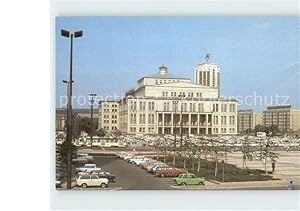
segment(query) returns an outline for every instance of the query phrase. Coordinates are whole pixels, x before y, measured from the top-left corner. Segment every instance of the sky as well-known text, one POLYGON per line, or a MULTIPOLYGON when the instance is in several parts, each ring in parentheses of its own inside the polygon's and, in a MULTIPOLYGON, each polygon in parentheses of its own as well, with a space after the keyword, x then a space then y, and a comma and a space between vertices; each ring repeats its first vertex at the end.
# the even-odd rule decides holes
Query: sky
POLYGON ((66 102, 67 87, 61 80, 68 80, 69 72, 70 39, 60 36, 60 30, 65 29, 71 31, 83 30, 83 37, 74 39, 73 78, 74 82, 73 87, 73 108, 85 108, 90 105, 86 102, 87 93, 95 93, 99 96, 123 96, 128 89, 137 87, 137 80, 144 76, 157 73, 160 65, 165 64, 171 74, 190 78, 194 81, 194 70, 199 63, 203 63, 206 53, 211 54, 211 62, 219 65, 221 69, 221 96, 229 98, 235 98, 239 100, 239 109, 246 109, 250 108, 259 111, 265 110, 267 106, 279 104, 291 104, 294 109, 300 109, 299 38, 299 17, 181 17, 95 17, 56 17, 56 83, 56 107, 64 107, 66 102))

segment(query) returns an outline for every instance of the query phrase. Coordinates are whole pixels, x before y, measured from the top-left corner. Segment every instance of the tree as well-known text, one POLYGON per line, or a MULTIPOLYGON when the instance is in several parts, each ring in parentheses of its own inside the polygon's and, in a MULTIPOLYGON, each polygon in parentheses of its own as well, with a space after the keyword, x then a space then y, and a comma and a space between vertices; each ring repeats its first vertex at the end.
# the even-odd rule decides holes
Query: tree
POLYGON ((266 131, 266 127, 263 125, 256 125, 254 131, 257 132, 265 132, 266 131))
POLYGON ((169 144, 167 143, 169 143, 167 138, 164 138, 164 139, 162 142, 161 139, 158 141, 156 146, 162 153, 163 151, 164 157, 164 162, 166 162, 166 159, 168 150, 171 151, 170 148, 169 144))
POLYGON ((194 146, 195 150, 196 150, 195 155, 197 159, 198 163, 197 161, 197 169, 198 173, 200 171, 201 163, 201 157, 204 153, 205 156, 209 151, 209 148, 207 144, 207 142, 206 142, 202 140, 201 140, 199 144, 194 146))
MULTIPOLYGON (((79 132, 84 131, 88 133, 92 132, 91 131, 91 119, 88 117, 80 117, 78 120, 78 128, 79 132)), ((93 123, 94 131, 98 128, 98 121, 95 119, 93 119, 93 123)))
POLYGON ((272 146, 272 142, 268 139, 266 143, 262 149, 262 150, 259 156, 263 159, 264 163, 265 171, 266 176, 267 174, 267 163, 268 157, 273 163, 273 161, 276 162, 276 159, 279 158, 279 154, 272 151, 271 146, 272 146))
POLYGON ((212 159, 215 163, 215 177, 217 177, 218 165, 219 158, 223 155, 222 150, 222 148, 216 144, 214 140, 212 140, 211 145, 209 148, 209 150, 212 154, 212 159))
MULTIPOLYGON (((62 168, 61 169, 63 174, 66 175, 67 159, 68 145, 67 141, 65 141, 61 144, 57 144, 56 147, 56 162, 61 164, 62 168)), ((77 156, 77 148, 73 143, 71 147, 72 151, 72 159, 75 159, 77 156)), ((73 163, 73 166, 75 167, 78 165, 75 163, 73 163)))
POLYGON ((279 133, 279 129, 277 125, 272 125, 267 128, 267 133, 271 133, 270 132, 273 134, 277 133, 278 131, 279 133))
POLYGON ((96 131, 96 135, 100 137, 104 137, 106 135, 106 131, 102 128, 101 128, 96 131))
POLYGON ((186 169, 186 159, 189 157, 188 152, 189 148, 189 144, 186 139, 180 148, 180 155, 183 159, 183 168, 186 169))
POLYGON ((248 140, 245 140, 242 144, 241 148, 243 163, 243 170, 246 166, 246 160, 248 159, 252 160, 253 158, 253 151, 252 151, 248 140))
POLYGON ((229 145, 228 143, 223 142, 222 146, 221 144, 221 149, 223 153, 225 161, 226 164, 227 162, 227 156, 228 154, 233 152, 233 147, 234 149, 233 145, 229 145))

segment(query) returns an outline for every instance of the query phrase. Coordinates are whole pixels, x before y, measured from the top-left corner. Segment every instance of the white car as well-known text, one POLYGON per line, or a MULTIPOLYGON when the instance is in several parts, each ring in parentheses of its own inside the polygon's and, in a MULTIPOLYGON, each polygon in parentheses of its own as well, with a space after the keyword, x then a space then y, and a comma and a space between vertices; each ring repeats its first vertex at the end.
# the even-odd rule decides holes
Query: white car
POLYGON ((95 187, 100 187, 104 188, 108 186, 108 181, 110 181, 106 178, 99 178, 98 176, 94 175, 80 175, 82 176, 78 176, 77 180, 76 178, 77 185, 83 188, 97 186, 95 187))
POLYGON ((125 160, 129 160, 129 159, 134 157, 134 155, 132 154, 128 154, 126 155, 125 155, 123 159, 125 160))
POLYGON ((134 156, 134 157, 129 159, 129 162, 132 163, 136 163, 136 161, 144 159, 144 156, 134 156))
POLYGON ((97 169, 101 170, 101 168, 97 167, 96 164, 85 164, 84 167, 82 167, 76 168, 77 173, 78 172, 82 172, 88 169, 93 169, 93 170, 97 169))
POLYGON ((139 166, 141 163, 146 162, 152 160, 152 158, 145 158, 143 159, 137 160, 136 159, 135 164, 139 166))

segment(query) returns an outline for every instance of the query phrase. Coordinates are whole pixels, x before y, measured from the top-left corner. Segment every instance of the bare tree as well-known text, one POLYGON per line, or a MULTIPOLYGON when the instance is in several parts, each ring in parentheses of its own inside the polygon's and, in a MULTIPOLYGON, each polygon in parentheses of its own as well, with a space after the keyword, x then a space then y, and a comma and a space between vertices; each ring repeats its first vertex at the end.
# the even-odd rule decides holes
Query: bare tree
POLYGON ((273 145, 271 141, 270 142, 269 138, 263 147, 261 152, 259 156, 264 160, 265 175, 266 174, 267 176, 267 163, 268 157, 272 162, 276 162, 276 158, 277 159, 279 158, 279 154, 272 151, 272 145, 273 145))
POLYGON ((242 155, 243 165, 243 169, 247 167, 247 165, 246 160, 248 159, 252 160, 253 158, 253 150, 252 152, 251 147, 248 140, 245 140, 242 144, 241 149, 242 155))

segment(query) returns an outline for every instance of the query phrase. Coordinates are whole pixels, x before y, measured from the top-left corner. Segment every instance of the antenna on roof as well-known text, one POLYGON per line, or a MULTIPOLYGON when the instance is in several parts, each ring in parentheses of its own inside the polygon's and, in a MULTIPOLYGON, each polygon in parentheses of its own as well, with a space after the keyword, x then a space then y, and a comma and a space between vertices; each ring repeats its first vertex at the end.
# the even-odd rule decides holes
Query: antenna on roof
POLYGON ((208 65, 210 58, 210 54, 208 52, 205 57, 206 62, 208 65))

